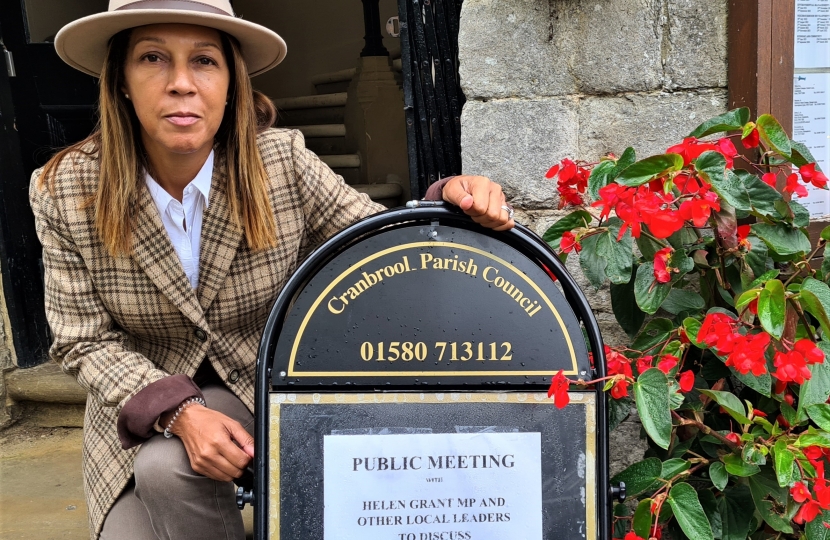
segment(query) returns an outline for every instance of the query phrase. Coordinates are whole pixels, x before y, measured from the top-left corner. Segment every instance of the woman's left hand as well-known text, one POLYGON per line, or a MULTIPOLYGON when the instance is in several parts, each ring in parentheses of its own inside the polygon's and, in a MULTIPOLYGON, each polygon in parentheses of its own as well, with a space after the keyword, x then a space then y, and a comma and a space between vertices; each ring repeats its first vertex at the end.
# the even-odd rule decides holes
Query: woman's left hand
POLYGON ((515 224, 511 216, 512 212, 505 210, 508 206, 500 185, 485 177, 479 176, 462 175, 451 178, 443 188, 443 200, 459 207, 477 223, 485 227, 498 231, 510 230, 515 224))

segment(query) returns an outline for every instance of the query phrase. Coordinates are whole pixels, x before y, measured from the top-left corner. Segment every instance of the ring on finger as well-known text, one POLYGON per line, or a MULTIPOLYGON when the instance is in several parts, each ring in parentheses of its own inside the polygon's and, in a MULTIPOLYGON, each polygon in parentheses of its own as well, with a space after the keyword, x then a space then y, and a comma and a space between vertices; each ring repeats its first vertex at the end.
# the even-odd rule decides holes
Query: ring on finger
POLYGON ((514 211, 514 209, 509 206, 505 205, 502 205, 501 208, 502 209, 508 212, 508 220, 513 219, 514 211))

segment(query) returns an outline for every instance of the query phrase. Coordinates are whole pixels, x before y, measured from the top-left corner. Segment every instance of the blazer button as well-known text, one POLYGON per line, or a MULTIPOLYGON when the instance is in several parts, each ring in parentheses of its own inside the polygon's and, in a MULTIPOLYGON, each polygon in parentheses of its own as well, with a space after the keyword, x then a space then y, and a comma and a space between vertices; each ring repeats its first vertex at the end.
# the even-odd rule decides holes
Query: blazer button
POLYGON ((196 328, 194 331, 195 336, 199 341, 204 342, 207 340, 207 335, 205 331, 200 328, 196 328))
POLYGON ((231 383, 235 383, 238 381, 239 377, 239 371, 235 369, 234 369, 229 373, 228 377, 228 381, 231 383))

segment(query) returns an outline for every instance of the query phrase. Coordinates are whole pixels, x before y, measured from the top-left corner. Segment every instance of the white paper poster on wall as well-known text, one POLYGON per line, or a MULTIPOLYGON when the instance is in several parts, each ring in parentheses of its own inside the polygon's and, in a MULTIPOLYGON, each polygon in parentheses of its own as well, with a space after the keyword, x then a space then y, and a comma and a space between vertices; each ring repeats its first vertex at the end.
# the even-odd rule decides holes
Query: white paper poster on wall
MULTIPOLYGON (((808 147, 822 170, 826 173, 830 170, 830 98, 830 72, 825 73, 796 73, 794 77, 793 126, 793 139, 803 143, 808 147)), ((808 197, 799 198, 799 202, 807 207, 812 218, 830 215, 830 191, 808 185, 808 197)))
POLYGON ((795 18, 795 69, 823 68, 830 68, 830 0, 797 0, 795 18))
POLYGON ((454 433, 448 434, 358 435, 324 436, 324 539, 329 540, 499 540, 509 539, 542 540, 541 437, 540 433, 454 433))

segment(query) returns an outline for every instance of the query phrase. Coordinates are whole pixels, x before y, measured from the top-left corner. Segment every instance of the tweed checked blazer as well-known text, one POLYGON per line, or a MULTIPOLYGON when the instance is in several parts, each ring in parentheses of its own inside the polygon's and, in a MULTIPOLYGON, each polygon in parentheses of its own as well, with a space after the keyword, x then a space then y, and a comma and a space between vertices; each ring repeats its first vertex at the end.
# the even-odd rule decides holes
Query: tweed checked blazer
POLYGON ((276 217, 278 246, 257 252, 247 249, 242 233, 232 225, 225 188, 224 161, 218 156, 214 166, 209 203, 203 218, 198 290, 192 290, 144 181, 135 205, 136 219, 132 254, 112 258, 94 230, 93 209, 82 203, 97 191, 99 180, 98 159, 78 153, 63 159, 51 189, 36 187, 40 169, 33 174, 29 196, 43 249, 47 316, 54 339, 49 354, 88 391, 84 428, 83 468, 92 539, 97 539, 107 513, 131 477, 136 449, 123 450, 116 431, 117 416, 126 402, 146 385, 175 373, 191 376, 206 357, 224 381, 233 369, 240 373, 237 381, 227 385, 253 411, 256 354, 264 324, 277 295, 305 252, 355 221, 384 209, 356 192, 304 146, 303 136, 295 130, 270 129, 258 137, 258 146, 271 182, 267 192, 276 217))

